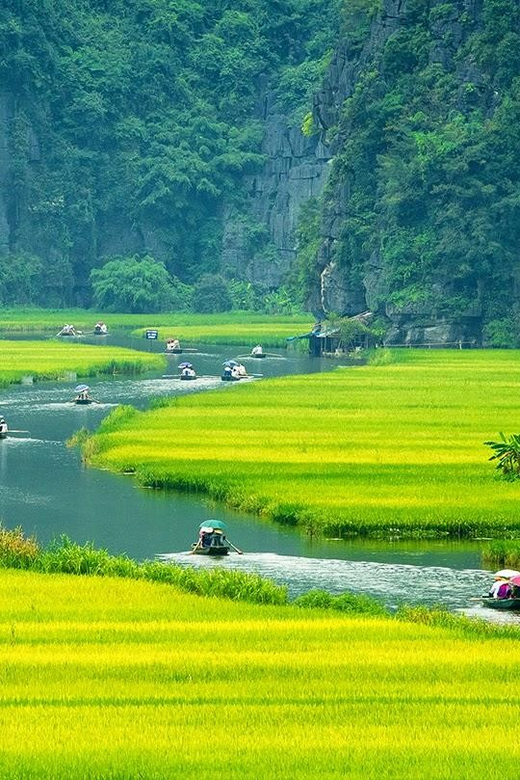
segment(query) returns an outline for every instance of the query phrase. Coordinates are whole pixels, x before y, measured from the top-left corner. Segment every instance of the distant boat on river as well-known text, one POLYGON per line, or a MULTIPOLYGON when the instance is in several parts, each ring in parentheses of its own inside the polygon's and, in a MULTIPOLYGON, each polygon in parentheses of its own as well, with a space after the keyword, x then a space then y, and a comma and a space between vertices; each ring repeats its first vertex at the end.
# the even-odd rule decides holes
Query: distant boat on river
POLYGON ((89 396, 90 387, 84 384, 80 384, 75 388, 76 396, 73 400, 73 403, 80 405, 88 405, 94 403, 99 403, 94 399, 89 396))
POLYGON ((178 365, 181 370, 180 379, 186 381, 197 380, 197 375, 191 363, 186 361, 178 365))
POLYGON ((69 324, 65 324, 57 335, 59 337, 75 337, 83 334, 82 332, 76 329, 73 325, 69 324))

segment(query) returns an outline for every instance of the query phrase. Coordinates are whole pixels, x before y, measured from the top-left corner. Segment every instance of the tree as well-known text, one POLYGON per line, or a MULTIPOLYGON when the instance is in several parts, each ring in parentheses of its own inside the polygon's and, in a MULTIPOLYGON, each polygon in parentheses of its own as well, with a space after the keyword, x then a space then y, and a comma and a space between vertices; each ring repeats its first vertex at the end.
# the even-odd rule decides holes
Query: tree
POLYGON ((208 313, 228 311, 232 309, 232 299, 225 281, 220 275, 204 274, 200 278, 194 287, 193 298, 193 310, 200 313, 208 313))
POLYGON ((501 431, 500 436, 501 441, 487 441, 483 443, 493 449, 494 453, 489 459, 490 461, 497 460, 496 469, 500 471, 505 479, 512 480, 520 479, 520 434, 513 434, 507 437, 501 431))
POLYGON ((94 305, 101 310, 136 313, 164 311, 172 307, 174 293, 172 280, 163 264, 147 255, 141 258, 135 256, 128 258, 116 258, 106 263, 102 268, 92 270, 90 277, 94 292, 94 305))

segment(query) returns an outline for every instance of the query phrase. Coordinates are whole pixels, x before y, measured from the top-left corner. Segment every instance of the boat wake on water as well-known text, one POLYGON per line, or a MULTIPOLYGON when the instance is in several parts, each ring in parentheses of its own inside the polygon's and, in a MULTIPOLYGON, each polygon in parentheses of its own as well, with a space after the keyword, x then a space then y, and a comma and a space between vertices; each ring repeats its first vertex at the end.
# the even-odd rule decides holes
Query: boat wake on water
POLYGON ((197 558, 187 553, 162 554, 157 557, 165 562, 194 566, 223 566, 258 574, 271 579, 278 583, 287 585, 291 598, 317 588, 338 595, 346 591, 369 595, 383 602, 391 609, 405 603, 429 606, 438 605, 453 611, 462 610, 472 605, 472 599, 477 595, 486 591, 489 585, 490 573, 482 570, 458 570, 442 567, 425 567, 403 564, 391 564, 333 559, 320 559, 279 555, 272 553, 248 553, 244 555, 226 559, 225 563, 208 558, 197 558))
POLYGON ((6 439, 2 442, 2 446, 15 447, 26 445, 56 445, 62 447, 63 442, 46 439, 42 439, 18 434, 14 431, 9 433, 6 439))

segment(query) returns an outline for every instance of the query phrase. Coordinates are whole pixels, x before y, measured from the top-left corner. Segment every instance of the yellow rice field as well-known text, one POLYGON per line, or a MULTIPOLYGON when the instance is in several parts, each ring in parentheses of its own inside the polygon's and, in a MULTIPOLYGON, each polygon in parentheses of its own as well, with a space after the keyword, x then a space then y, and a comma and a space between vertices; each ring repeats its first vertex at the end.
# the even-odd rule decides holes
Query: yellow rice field
POLYGON ((391 364, 338 369, 331 373, 261 381, 177 400, 169 406, 126 419, 108 419, 96 439, 92 463, 116 470, 134 469, 142 482, 167 487, 204 491, 227 502, 283 522, 303 524, 308 530, 335 534, 450 535, 502 535, 505 530, 520 532, 520 484, 498 480, 483 441, 498 438, 499 432, 514 433, 520 430, 520 354, 513 351, 438 351, 404 350, 391 352, 391 364))
POLYGON ((180 594, 170 586, 110 578, 49 575, 2 570, 0 577, 0 778, 100 778, 244 778, 253 780, 297 778, 349 778, 363 780, 402 778, 503 780, 516 777, 520 748, 511 733, 519 716, 518 689, 520 670, 516 657, 517 636, 480 637, 462 628, 432 627, 385 618, 353 617, 291 607, 260 607, 180 594))
POLYGON ((81 309, 56 310, 40 309, 1 309, 0 314, 0 330, 6 332, 20 332, 41 331, 57 333, 66 321, 85 332, 91 332, 96 321, 103 320, 111 331, 120 329, 133 331, 136 335, 144 335, 145 330, 151 328, 159 330, 159 338, 179 337, 184 343, 223 343, 231 345, 241 345, 260 341, 266 346, 284 347, 288 337, 308 332, 312 324, 312 317, 308 315, 270 315, 239 311, 227 312, 223 314, 197 314, 180 312, 153 314, 118 314, 102 313, 81 309))
POLYGON ((0 384, 6 384, 20 381, 24 376, 29 375, 38 380, 53 379, 59 378, 68 373, 73 373, 80 377, 91 376, 102 373, 108 373, 116 371, 132 373, 154 368, 160 369, 165 363, 163 356, 116 347, 46 341, 30 341, 0 340, 0 349, 2 359, 0 369, 0 384))

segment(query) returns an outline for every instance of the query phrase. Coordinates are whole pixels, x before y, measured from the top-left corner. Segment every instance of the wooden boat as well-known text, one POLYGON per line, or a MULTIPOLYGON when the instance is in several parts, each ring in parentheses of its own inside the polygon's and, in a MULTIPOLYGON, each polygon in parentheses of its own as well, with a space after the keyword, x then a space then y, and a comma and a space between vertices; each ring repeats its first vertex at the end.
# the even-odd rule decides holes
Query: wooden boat
POLYGON ((501 599, 490 596, 483 596, 482 601, 484 606, 500 610, 520 610, 520 598, 505 598, 501 599))
POLYGON ((88 385, 84 384, 80 384, 74 389, 77 394, 73 400, 73 403, 80 405, 87 405, 96 402, 95 399, 91 398, 89 394, 90 389, 88 385))
POLYGON ((197 542, 192 544, 190 552, 192 554, 215 556, 226 556, 232 550, 240 554, 244 554, 236 546, 227 539, 224 533, 226 526, 224 522, 217 520, 211 520, 202 522, 199 528, 199 538, 197 542))
POLYGON ((57 335, 57 336, 62 337, 74 337, 80 334, 80 332, 75 330, 74 326, 70 325, 64 325, 63 327, 57 335))
POLYGON ((241 377, 238 376, 234 376, 230 374, 224 374, 220 377, 222 381, 239 381, 241 377))
POLYGON ((94 327, 94 334, 97 335, 103 336, 107 335, 108 331, 108 329, 105 323, 101 322, 97 322, 94 327))
POLYGON ((212 546, 206 547, 200 546, 197 542, 192 545, 191 553, 199 555, 222 556, 228 555, 229 551, 229 547, 223 545, 221 546, 212 546))
POLYGON ((181 354, 185 353, 190 354, 197 353, 200 351, 196 348, 184 348, 180 347, 170 348, 167 345, 165 349, 165 354, 181 354))
POLYGON ((181 374, 180 377, 181 380, 186 381, 196 380, 198 378, 196 374, 192 375, 187 375, 181 374))

